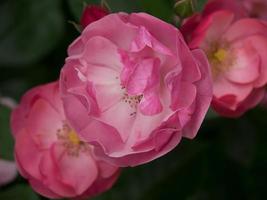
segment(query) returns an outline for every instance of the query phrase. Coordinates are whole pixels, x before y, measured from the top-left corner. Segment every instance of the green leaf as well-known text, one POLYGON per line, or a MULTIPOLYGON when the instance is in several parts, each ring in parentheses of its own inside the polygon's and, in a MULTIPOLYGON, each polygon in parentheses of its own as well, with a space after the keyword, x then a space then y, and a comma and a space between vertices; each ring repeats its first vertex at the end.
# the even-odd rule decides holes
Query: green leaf
POLYGON ((0 199, 3 200, 39 200, 38 196, 34 193, 30 187, 31 186, 29 186, 22 184, 17 184, 19 185, 14 185, 14 186, 4 190, 0 191, 0 199))
POLYGON ((8 108, 1 106, 0 107, 0 125, 1 129, 0 138, 0 158, 8 159, 9 160, 13 160, 13 154, 14 142, 11 133, 9 123, 10 125, 10 116, 11 112, 8 108))
POLYGON ((171 22, 174 14, 173 9, 173 4, 174 4, 172 0, 138 0, 138 1, 141 5, 142 11, 145 12, 146 12, 167 22, 171 22))
POLYGON ((195 2, 196 7, 196 11, 202 11, 204 7, 208 0, 195 0, 196 4, 195 2))
POLYGON ((23 65, 35 62, 50 51, 58 42, 62 38, 63 30, 63 17, 60 8, 61 0, 47 0, 43 1, 29 0, 7 0, 0 4, 0 66, 23 65))
POLYGON ((175 12, 178 16, 182 18, 186 18, 192 15, 194 11, 194 7, 193 2, 192 0, 181 0, 177 1, 177 2, 174 7, 175 11, 175 12))

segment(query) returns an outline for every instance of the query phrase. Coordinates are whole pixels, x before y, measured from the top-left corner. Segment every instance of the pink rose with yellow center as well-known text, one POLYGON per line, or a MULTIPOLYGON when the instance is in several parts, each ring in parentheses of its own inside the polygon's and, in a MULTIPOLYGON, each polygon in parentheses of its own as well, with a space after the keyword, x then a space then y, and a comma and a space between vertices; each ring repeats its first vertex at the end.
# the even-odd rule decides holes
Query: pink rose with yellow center
MULTIPOLYGON (((224 6, 220 9, 216 7, 213 13, 209 8, 209 13, 204 13, 187 20, 182 29, 185 36, 190 35, 187 39, 191 49, 200 48, 206 52, 210 63, 213 80, 213 98, 212 105, 215 110, 222 115, 230 117, 235 117, 239 116, 248 110, 256 106, 263 98, 264 88, 267 82, 267 23, 258 19, 246 18, 238 18, 236 15, 237 13, 230 9, 224 9, 224 6)), ((206 7, 213 8, 210 6, 221 1, 213 1, 206 7)))
POLYGON ((93 155, 93 147, 85 142, 77 135, 75 131, 68 123, 65 116, 59 93, 58 82, 45 85, 39 86, 27 92, 23 97, 18 107, 13 111, 11 123, 15 140, 15 154, 17 165, 22 176, 27 179, 35 191, 49 198, 82 198, 94 196, 109 189, 116 180, 119 174, 118 168, 100 160, 93 155))

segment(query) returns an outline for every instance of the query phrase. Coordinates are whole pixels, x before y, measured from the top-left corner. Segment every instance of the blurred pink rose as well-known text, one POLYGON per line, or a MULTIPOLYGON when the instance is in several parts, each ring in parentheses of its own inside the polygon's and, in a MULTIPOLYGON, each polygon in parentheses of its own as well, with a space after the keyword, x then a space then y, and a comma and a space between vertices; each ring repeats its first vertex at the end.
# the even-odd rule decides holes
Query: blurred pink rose
POLYGON ((205 9, 205 13, 209 12, 213 12, 216 10, 222 9, 226 9, 234 12, 236 16, 240 17, 244 17, 244 16, 262 19, 266 20, 267 18, 267 0, 209 0, 207 4, 205 9))
POLYGON ((90 143, 94 145, 96 154, 120 166, 133 166, 150 161, 165 154, 174 148, 180 141, 181 137, 194 138, 203 120, 210 103, 212 94, 211 81, 206 57, 200 49, 190 51, 179 31, 173 26, 145 13, 138 13, 130 14, 120 13, 118 14, 111 14, 88 26, 82 33, 70 46, 68 50, 68 57, 61 73, 61 87, 64 105, 67 118, 80 135, 90 143))
POLYGON ((205 5, 204 10, 200 13, 196 13, 191 17, 188 18, 183 21, 183 24, 181 28, 181 31, 187 41, 189 41, 192 39, 192 35, 195 28, 196 29, 203 20, 208 18, 209 16, 215 12, 222 10, 226 10, 230 11, 234 13, 234 20, 236 20, 247 17, 249 16, 247 11, 242 3, 239 2, 239 0, 209 0, 205 5))
POLYGON ((93 147, 82 141, 68 124, 65 118, 61 100, 59 96, 58 83, 53 83, 37 87, 25 94, 18 108, 13 111, 11 124, 15 138, 15 152, 16 160, 20 173, 28 180, 35 191, 49 198, 74 198, 90 197, 105 191, 110 188, 118 177, 118 168, 96 159, 92 153, 93 147))
POLYGON ((15 179, 15 178, 17 174, 16 166, 14 162, 1 159, 0 160, 0 188, 3 184, 4 185, 10 182, 15 179))
POLYGON ((80 21, 80 25, 81 23, 82 28, 84 28, 88 25, 95 21, 96 21, 109 14, 108 10, 100 6, 94 5, 89 5, 84 8, 80 21))
MULTIPOLYGON (((249 109, 257 105, 263 97, 264 87, 267 81, 267 25, 265 22, 255 19, 248 18, 234 19, 234 13, 228 10, 219 10, 207 15, 203 13, 198 22, 195 29, 191 30, 191 37, 188 42, 191 49, 198 48, 202 48, 208 56, 212 71, 214 96, 212 105, 215 110, 222 115, 231 117, 235 117, 239 116, 249 109)), ((193 23, 194 19, 186 21, 188 23, 193 23)), ((188 24, 184 26, 191 26, 188 24)))

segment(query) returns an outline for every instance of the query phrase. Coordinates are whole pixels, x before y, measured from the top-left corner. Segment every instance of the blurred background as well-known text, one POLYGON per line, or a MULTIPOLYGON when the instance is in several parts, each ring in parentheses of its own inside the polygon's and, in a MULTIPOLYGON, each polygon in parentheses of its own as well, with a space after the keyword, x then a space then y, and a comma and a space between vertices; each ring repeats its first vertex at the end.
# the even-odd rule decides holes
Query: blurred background
MULTIPOLYGON (((96 200, 157 200, 168 199, 191 200, 210 200, 240 199, 244 200, 267 199, 267 108, 261 108, 252 110, 239 119, 228 119, 217 117, 210 112, 203 124, 195 140, 183 139, 179 146, 173 151, 165 156, 150 163, 139 167, 125 169, 113 189, 93 199, 96 200)), ((0 0, 0 95, 10 97, 18 101, 25 91, 37 85, 57 80, 66 55, 67 46, 80 34, 69 21, 79 22, 84 2, 98 4, 98 0, 44 0, 40 1, 34 0, 0 0)), ((121 11, 130 12, 145 11, 172 24, 174 16, 173 11, 174 0, 106 0, 113 12, 121 11)), ((0 200, 37 200, 46 198, 36 195, 23 178, 17 177, 15 181, 1 188, 0 187, 0 200)), ((10 109, 0 106, 0 157, 9 160, 13 160, 13 141, 10 133, 9 122, 10 109)), ((205 0, 198 0, 198 6, 199 11, 203 6, 205 0)))

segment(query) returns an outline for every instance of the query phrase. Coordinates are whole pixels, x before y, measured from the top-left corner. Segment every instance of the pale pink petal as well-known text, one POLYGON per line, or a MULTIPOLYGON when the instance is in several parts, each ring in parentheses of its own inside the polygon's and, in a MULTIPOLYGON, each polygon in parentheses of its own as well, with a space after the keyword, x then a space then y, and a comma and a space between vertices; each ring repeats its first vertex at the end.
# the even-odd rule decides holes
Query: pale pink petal
POLYGON ((213 93, 212 86, 211 74, 208 61, 203 51, 199 50, 194 50, 192 52, 197 62, 202 75, 201 76, 201 80, 200 80, 196 83, 196 87, 197 91, 195 103, 191 105, 191 107, 186 110, 187 114, 189 115, 191 119, 186 124, 183 130, 183 136, 189 138, 193 138, 196 136, 197 132, 199 129, 207 111, 209 109, 213 93))
POLYGON ((129 17, 128 21, 133 24, 139 27, 143 26, 144 27, 146 28, 151 35, 163 45, 169 49, 170 49, 173 55, 176 55, 177 53, 175 41, 178 39, 176 38, 182 37, 181 33, 171 25, 161 20, 146 13, 132 13, 129 17))
MULTIPOLYGON (((177 132, 175 132, 171 129, 172 130, 165 130, 166 131, 173 134, 171 138, 169 134, 167 135, 170 139, 160 151, 155 150, 155 149, 141 153, 137 152, 132 152, 132 154, 129 154, 115 159, 104 154, 100 148, 96 148, 95 151, 96 155, 97 155, 110 162, 120 166, 136 166, 141 164, 142 163, 146 163, 167 153, 177 146, 181 139, 181 133, 177 132)), ((164 135, 164 130, 161 133, 164 135)))
POLYGON ((39 86, 34 88, 30 90, 22 97, 20 105, 24 105, 22 106, 17 106, 17 108, 12 111, 11 120, 11 126, 13 135, 16 136, 16 132, 17 134, 21 129, 25 127, 25 124, 32 106, 39 99, 44 99, 50 106, 54 108, 58 115, 62 116, 63 108, 62 104, 59 99, 58 89, 58 82, 51 82, 53 83, 46 84, 44 88, 44 86, 39 86))
MULTIPOLYGON (((86 141, 87 141, 96 146, 101 146, 104 150, 107 155, 111 152, 121 149, 124 144, 122 137, 118 131, 113 127, 106 124, 96 119, 87 119, 87 126, 82 128, 84 129, 79 131, 79 135, 86 141)), ((115 118, 113 113, 113 117, 115 121, 116 120, 116 116, 115 118)))
MULTIPOLYGON (((213 98, 212 105, 213 109, 217 112, 221 114, 220 115, 228 117, 234 117, 232 118, 239 117, 246 111, 254 107, 261 102, 264 96, 264 89, 262 88, 258 89, 255 89, 245 100, 241 102, 236 106, 232 109, 229 105, 228 107, 226 100, 221 99, 223 98, 217 99, 218 98, 213 98)), ((234 97, 235 96, 231 97, 234 98, 234 97)), ((232 100, 230 99, 229 99, 230 101, 232 100)))
POLYGON ((58 144, 53 146, 52 153, 57 165, 59 172, 61 175, 61 179, 59 180, 63 182, 63 183, 71 186, 75 189, 76 195, 79 195, 86 191, 93 183, 96 179, 98 175, 98 171, 96 163, 89 152, 84 152, 80 151, 77 156, 75 155, 69 155, 64 146, 60 144, 58 144))
POLYGON ((214 82, 213 88, 214 92, 214 96, 217 98, 220 98, 226 95, 231 95, 235 96, 235 101, 232 102, 230 106, 230 108, 235 109, 237 106, 237 104, 245 99, 246 99, 253 89, 253 86, 250 84, 235 84, 231 82, 224 78, 225 77, 219 76, 214 82))
POLYGON ((228 42, 232 42, 243 39, 246 37, 251 36, 257 34, 263 35, 267 36, 267 27, 265 24, 258 20, 249 18, 245 18, 237 21, 233 24, 231 26, 224 35, 223 38, 225 38, 228 42))
POLYGON ((182 109, 191 105, 194 101, 195 100, 197 91, 195 85, 191 83, 181 81, 180 83, 175 82, 173 83, 173 87, 171 92, 172 98, 171 109, 175 111, 175 110, 182 109), (175 84, 176 83, 178 84, 175 84))
POLYGON ((113 165, 110 164, 100 160, 98 161, 97 162, 98 166, 100 175, 102 178, 108 178, 112 176, 118 171, 119 171, 117 166, 113 165))
POLYGON ((139 108, 142 114, 144 115, 148 115, 150 116, 158 114, 161 112, 162 112, 163 108, 162 103, 161 105, 160 99, 158 95, 156 89, 154 92, 153 90, 151 91, 145 92, 143 97, 140 103, 139 108))
MULTIPOLYGON (((52 151, 48 151, 43 153, 41 162, 40 163, 39 167, 40 171, 42 174, 42 178, 38 180, 42 180, 42 184, 46 186, 48 189, 52 191, 52 192, 64 197, 73 197, 77 195, 75 189, 72 185, 64 183, 61 179, 62 178, 60 169, 59 168, 56 161, 53 157, 52 151)), ((55 145, 55 144, 51 147, 52 149, 55 145)))
POLYGON ((161 43, 149 33, 149 31, 143 26, 142 25, 139 29, 139 31, 136 38, 133 41, 130 51, 135 52, 141 51, 143 49, 147 46, 151 48, 155 51, 162 54, 168 55, 172 55, 172 52, 165 46, 161 43))
POLYGON ((120 101, 120 102, 116 104, 109 109, 102 113, 101 112, 101 117, 98 119, 105 123, 113 127, 116 127, 116 130, 119 132, 122 139, 124 142, 128 137, 130 129, 131 130, 134 119, 135 121, 135 116, 136 108, 128 103, 129 102, 120 101), (116 117, 116 114, 120 114, 118 115, 116 117), (123 124, 122 122, 123 120, 123 124))
POLYGON ((256 82, 255 85, 255 87, 261 87, 266 84, 267 80, 267 43, 267 37, 256 35, 255 36, 251 36, 247 39, 253 46, 255 50, 260 58, 259 77, 256 82))
POLYGON ((16 166, 14 162, 1 159, 0 160, 0 188, 3 184, 4 185, 14 180, 17 175, 17 171, 16 166))
POLYGON ((25 124, 28 128, 27 130, 30 135, 31 133, 31 136, 40 149, 46 149, 50 148, 53 143, 57 140, 57 130, 61 129, 64 121, 54 108, 49 105, 45 100, 41 99, 38 99, 34 104, 31 109, 27 122, 25 124))
POLYGON ((242 41, 242 44, 238 45, 237 44, 232 48, 236 48, 233 50, 234 54, 234 62, 228 71, 225 72, 225 77, 229 80, 235 83, 245 84, 254 82, 255 80, 259 78, 260 74, 260 58, 257 51, 253 47, 251 43, 246 41, 242 41))
POLYGON ((157 59, 145 59, 136 65, 135 69, 129 78, 129 79, 126 86, 127 92, 130 95, 141 95, 146 90, 151 90, 151 89, 156 87, 159 85, 160 73, 159 69, 160 61, 157 59))
POLYGON ((123 21, 119 14, 111 14, 93 23, 86 27, 82 33, 82 36, 83 40, 87 40, 95 36, 99 36, 107 38, 115 44, 120 48, 127 50, 130 49, 131 44, 132 40, 136 37, 136 35, 138 32, 138 27, 135 26, 129 23, 123 21))
POLYGON ((78 38, 74 40, 70 46, 68 48, 68 54, 71 55, 78 55, 82 53, 84 49, 84 45, 85 46, 83 42, 81 37, 78 37, 78 38))
POLYGON ((39 167, 38 167, 41 161, 42 157, 40 150, 36 144, 31 137, 31 135, 26 131, 28 130, 21 130, 21 132, 17 133, 16 134, 15 152, 16 156, 20 163, 23 168, 23 170, 27 172, 28 174, 36 179, 41 179, 42 175, 40 174, 39 167))
MULTIPOLYGON (((102 67, 109 68, 115 70, 119 70, 121 67, 120 59, 120 55, 118 52, 118 47, 110 40, 100 36, 94 36, 87 41, 86 44, 85 48, 81 55, 82 59, 86 61, 89 64, 98 67, 102 67)), ((89 72, 85 71, 90 75, 90 71, 89 72)), ((90 66, 89 68, 88 66, 88 70, 90 70, 90 66)))

